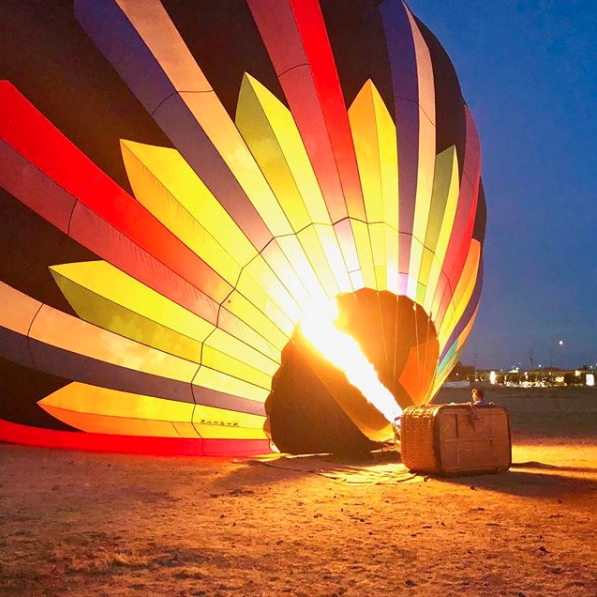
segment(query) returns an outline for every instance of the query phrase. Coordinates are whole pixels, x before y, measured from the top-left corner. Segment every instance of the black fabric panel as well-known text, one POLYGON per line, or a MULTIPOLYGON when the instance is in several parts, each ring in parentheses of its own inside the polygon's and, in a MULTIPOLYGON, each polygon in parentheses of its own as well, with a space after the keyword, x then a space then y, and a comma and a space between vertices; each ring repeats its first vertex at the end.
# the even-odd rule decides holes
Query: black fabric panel
POLYGON ((0 357, 0 418, 16 423, 56 430, 75 430, 68 425, 62 423, 44 411, 36 403, 51 393, 69 384, 70 380, 34 371, 0 357))
POLYGON ((456 72, 448 55, 435 36, 420 20, 415 19, 429 48, 433 68, 435 87, 435 94, 437 138, 436 150, 438 154, 454 144, 457 148, 460 176, 462 178, 466 140, 466 129, 465 104, 456 72))
MULTIPOLYGON (((363 435, 330 394, 308 363, 308 359, 294 343, 290 342, 283 351, 281 366, 272 379, 272 390, 266 402, 266 411, 268 415, 272 439, 280 451, 296 454, 331 453, 340 454, 357 454, 370 452, 379 446, 363 435)), ((345 392, 358 392, 343 376, 344 380, 345 392)))
POLYGON ((380 93, 390 113, 394 115, 393 91, 388 53, 383 26, 378 6, 382 0, 352 0, 348 3, 331 0, 321 0, 321 6, 336 64, 346 104, 348 108, 367 80, 371 79, 380 93))
POLYGON ((130 191, 120 152, 119 140, 123 138, 145 143, 167 146, 171 144, 74 18, 72 0, 3 0, 0 4, 0 79, 7 79, 79 148, 123 187, 130 191))
POLYGON ((486 229, 487 211, 486 199, 482 179, 480 185, 478 203, 473 232, 473 237, 482 244, 484 243, 486 229))
POLYGON ((16 199, 0 187, 0 280, 26 294, 53 307, 68 313, 74 313, 55 282, 48 268, 51 265, 83 261, 98 260, 97 256, 74 241, 16 199))
POLYGON ((195 59, 199 65, 227 111, 234 120, 243 74, 247 72, 260 82, 281 101, 286 103, 284 95, 269 57, 254 20, 245 0, 163 0, 163 4, 195 59))

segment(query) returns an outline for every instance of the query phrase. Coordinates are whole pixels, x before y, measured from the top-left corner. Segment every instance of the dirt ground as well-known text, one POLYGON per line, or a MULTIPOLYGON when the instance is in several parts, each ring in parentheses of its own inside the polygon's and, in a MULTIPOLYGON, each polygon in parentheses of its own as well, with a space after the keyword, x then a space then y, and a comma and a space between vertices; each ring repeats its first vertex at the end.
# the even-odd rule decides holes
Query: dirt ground
MULTIPOLYGON (((84 597, 144 595, 174 597, 247 595, 348 596, 404 595, 421 596, 597 596, 597 390, 542 389, 489 391, 489 398, 508 407, 512 421, 515 466, 506 474, 443 480, 409 475, 398 462, 347 463, 313 459, 266 462, 128 456, 39 449, 0 445, 0 595, 29 597, 74 595, 84 597)), ((443 391, 443 399, 449 401, 467 391, 443 391)))

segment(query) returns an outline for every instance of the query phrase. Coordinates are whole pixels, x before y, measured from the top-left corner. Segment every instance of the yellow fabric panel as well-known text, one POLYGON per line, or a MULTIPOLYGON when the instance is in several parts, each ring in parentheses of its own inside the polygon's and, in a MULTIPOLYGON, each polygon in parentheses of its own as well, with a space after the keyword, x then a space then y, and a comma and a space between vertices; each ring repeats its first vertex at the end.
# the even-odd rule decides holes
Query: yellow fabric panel
POLYGON ((213 332, 205 341, 204 347, 210 347, 244 363, 271 377, 275 373, 279 366, 279 360, 277 361, 264 355, 221 329, 217 328, 213 332))
MULTIPOLYGON (((430 276, 434 261, 434 256, 438 241, 452 181, 454 176, 458 177, 458 161, 455 147, 451 146, 436 157, 436 162, 431 205, 425 238, 425 247, 421 263, 419 278, 420 283, 427 287, 430 282, 430 276)), ((419 303, 424 304, 426 297, 418 298, 419 303)))
POLYGON ((284 253, 299 279, 308 293, 310 300, 323 300, 326 296, 325 292, 316 274, 299 241, 295 235, 281 237, 276 239, 279 246, 284 253))
POLYGON ((419 267, 416 268, 416 272, 413 270, 412 265, 415 261, 420 265, 424 247, 420 240, 413 235, 411 238, 411 254, 410 258, 411 268, 409 271, 406 294, 408 298, 416 302, 417 292, 419 281, 417 277, 415 277, 415 272, 418 276, 419 271, 419 267))
MULTIPOLYGON (((292 330, 283 331, 274 324, 269 317, 253 305, 244 297, 238 292, 234 290, 224 303, 227 310, 235 315, 261 336, 269 342, 279 350, 281 350, 288 340, 292 330)), ((238 337, 253 345, 253 342, 239 335, 238 337)))
MULTIPOLYGON (((241 89, 236 118, 237 124, 277 196, 295 231, 303 230, 311 221, 317 224, 331 224, 329 213, 298 129, 290 111, 268 90, 251 76, 245 73, 241 89)), ((328 297, 336 294, 324 280, 329 276, 329 268, 322 266, 320 255, 314 244, 301 242, 301 251, 297 253, 296 248, 283 247, 287 257, 298 270, 304 285, 309 289, 313 299, 320 300, 322 295, 319 289, 313 290, 314 279, 306 267, 305 260, 301 253, 305 254, 318 280, 317 285, 323 286, 328 297), (295 261, 298 254, 300 261, 295 261)), ((347 269, 343 259, 337 259, 332 271, 335 285, 340 288, 350 288, 347 269)), ((320 242, 327 252, 336 254, 340 252, 337 238, 319 234, 321 227, 315 226, 320 242)))
MULTIPOLYGON (((242 265, 230 252, 229 248, 222 245, 178 199, 156 175, 167 170, 172 178, 179 174, 176 186, 185 180, 190 180, 190 186, 179 191, 184 195, 196 191, 198 197, 203 195, 215 201, 209 192, 192 172, 184 172, 188 167, 180 155, 174 150, 166 150, 144 146, 121 140, 122 153, 129 181, 137 200, 173 233, 231 285, 235 283, 242 265), (157 172, 151 171, 139 158, 139 154, 143 156, 152 153, 163 156, 157 172)), ((232 232, 232 239, 239 231, 230 219, 221 216, 220 220, 224 228, 218 232, 220 238, 225 232, 232 232)), ((245 257, 249 259, 253 252, 245 247, 245 257)))
MULTIPOLYGON (((388 263, 397 269, 398 253, 398 171, 396 136, 396 128, 386 106, 373 83, 369 80, 365 84, 355 99, 349 111, 349 116, 364 197, 367 219, 370 224, 370 242, 372 250, 377 290, 384 290, 388 288, 388 263), (382 222, 387 223, 387 228, 372 228, 371 223, 382 222)), ((367 270, 363 270, 364 283, 367 287, 369 283, 367 270)), ((360 259, 362 259, 361 246, 357 243, 360 259)), ((397 278, 394 276, 394 287, 397 288, 397 278)))
POLYGON ((441 323, 439 337, 441 346, 444 346, 444 342, 448 339, 454 326, 458 321, 464 312, 470 300, 474 290, 480 265, 481 247, 479 241, 473 239, 467 257, 463 270, 443 320, 441 323), (452 313, 450 317, 450 310, 452 313))
MULTIPOLYGON (((421 284, 426 285, 429 280, 429 276, 433 263, 434 259, 434 255, 433 250, 425 246, 423 250, 423 254, 421 262, 421 268, 419 278, 421 284)), ((423 299, 419 304, 423 304, 424 300, 424 296, 423 299)))
POLYGON ((425 236, 425 246, 434 251, 437 245, 452 183, 454 180, 458 181, 458 158, 455 146, 451 146, 436 156, 434 180, 433 185, 431 206, 425 236))
POLYGON ((62 292, 78 315, 84 320, 136 341, 191 361, 199 363, 201 354, 201 343, 215 327, 104 261, 97 261, 51 266, 51 272, 62 292))
POLYGON ((478 308, 477 308, 471 319, 457 340, 457 349, 446 365, 442 370, 442 371, 436 379, 431 397, 433 396, 438 392, 459 359, 461 350, 469 336, 478 312, 478 308))
POLYGON ((454 152, 452 160, 452 172, 446 205, 437 239, 435 250, 435 258, 430 271, 427 283, 427 292, 424 306, 427 312, 431 312, 432 305, 435 312, 434 300, 442 268, 445 258, 452 231, 458 203, 460 186, 458 162, 456 153, 454 152))
POLYGON ((174 223, 173 232, 184 228, 189 224, 179 222, 186 212, 203 227, 208 234, 219 242, 240 266, 244 265, 257 255, 257 251, 246 237, 243 232, 187 163, 177 150, 122 140, 121 145, 124 160, 133 190, 137 184, 141 188, 148 188, 151 192, 136 194, 137 199, 162 221, 167 211, 166 200, 159 193, 168 195, 180 205, 182 210, 172 207, 168 208, 176 212, 167 221, 174 223))
POLYGON ((447 307, 443 319, 440 323, 440 328, 439 339, 442 346, 444 346, 467 306, 473 292, 476 281, 476 276, 478 272, 478 262, 476 268, 467 274, 468 281, 459 288, 460 299, 456 302, 453 295, 450 302, 447 307))
MULTIPOLYGON (((429 121, 421 109, 420 112, 419 151, 418 177, 413 229, 413 249, 415 244, 415 240, 422 244, 424 244, 431 202, 435 165, 436 133, 435 128, 429 121)), ((413 277, 418 279, 421 263, 422 251, 411 250, 409 270, 413 277)))
POLYGON ((365 287, 376 289, 376 282, 375 271, 373 262, 372 245, 367 224, 357 220, 350 219, 352 230, 361 268, 361 272, 363 279, 363 283, 365 287))
POLYGON ((363 195, 367 220, 369 222, 384 222, 383 202, 381 184, 381 173, 379 143, 377 130, 378 126, 373 99, 373 84, 369 79, 356 96, 348 112, 363 195))
POLYGON ((192 425, 192 420, 194 405, 94 386, 77 382, 73 382, 38 402, 39 406, 61 421, 85 432, 125 435, 171 437, 199 437, 192 425))
POLYGON ((180 427, 168 421, 160 421, 132 419, 67 410, 50 406, 44 409, 50 414, 57 419, 77 429, 90 433, 151 437, 182 437, 198 438, 198 434, 194 430, 191 424, 180 427))
POLYGON ((413 301, 417 302, 417 292, 419 281, 420 265, 423 257, 424 247, 420 240, 413 236, 411 245, 410 266, 409 272, 411 275, 412 279, 416 281, 416 285, 409 284, 407 294, 413 301), (414 263, 418 264, 418 267, 413 267, 414 263))
POLYGON ((394 228, 392 228, 386 224, 385 229, 386 237, 385 242, 387 262, 387 289, 395 294, 399 294, 398 260, 399 244, 398 235, 394 228))
POLYGON ((158 0, 150 0, 146 2, 131 2, 120 0, 121 9, 131 20, 144 42, 157 58, 165 73, 175 84, 181 98, 214 145, 274 236, 291 233, 291 229, 289 223, 241 136, 216 94, 211 89, 203 73, 192 57, 183 40, 158 0), (199 88, 204 93, 194 93, 199 88))
POLYGON ((274 131, 278 131, 283 134, 285 127, 293 126, 292 116, 280 108, 281 103, 253 78, 245 74, 241 85, 236 114, 236 124, 277 198, 295 232, 300 230, 312 222, 304 202, 274 131))
POLYGON ((398 228, 399 193, 398 186, 399 171, 398 162, 396 129, 393 119, 377 89, 373 85, 372 94, 377 123, 378 143, 380 158, 380 168, 384 216, 384 220, 397 234, 398 228))
POLYGON ((350 219, 346 218, 335 223, 333 227, 336 234, 351 282, 354 290, 361 288, 363 284, 355 286, 355 277, 360 278, 362 284, 361 266, 356 248, 355 242, 350 219))
MULTIPOLYGON (((340 248, 334 227, 327 225, 314 224, 314 228, 321 243, 323 251, 331 268, 339 288, 340 292, 350 292, 352 287, 344 257, 340 248)), ((331 298, 336 295, 333 294, 329 296, 331 298)))
MULTIPOLYGON (((391 273, 388 277, 388 281, 394 278, 396 294, 398 289, 397 279, 398 261, 399 192, 398 188, 399 172, 396 130, 393 119, 381 97, 373 85, 372 93, 377 121, 378 138, 380 157, 380 169, 384 216, 386 224, 386 262, 391 273)), ((388 283, 388 290, 394 289, 388 283)))
POLYGON ((470 321, 464 329, 460 335, 458 339, 458 354, 462 350, 471 332, 478 313, 478 307, 477 307, 470 321))
MULTIPOLYGON (((424 244, 431 203, 436 155, 435 102, 435 94, 433 70, 429 49, 412 14, 407 10, 409 20, 412 30, 415 49, 419 92, 419 152, 418 175, 413 230, 413 249, 411 253, 409 268, 410 275, 426 285, 426 281, 420 279, 421 260, 423 256, 422 250, 415 246, 414 238, 424 244)), ((416 298, 416 292, 411 298, 416 298)))
POLYGON ((105 262, 87 262, 52 267, 52 272, 59 286, 79 316, 87 321, 142 343, 198 363, 202 362, 202 342, 213 349, 227 351, 231 358, 219 360, 223 367, 221 371, 230 372, 232 366, 230 360, 237 359, 242 365, 236 367, 237 375, 249 382, 269 387, 269 379, 277 366, 275 361, 262 355, 254 348, 208 323, 105 262))
MULTIPOLYGON (((263 259, 276 273, 286 288, 296 301, 301 309, 313 300, 312 296, 305 287, 294 268, 291 259, 282 248, 278 241, 281 239, 273 239, 262 252, 263 259)), ((292 255, 294 244, 285 244, 284 248, 292 255)), ((299 243, 293 235, 294 240, 299 243)))
POLYGON ((70 352, 129 369, 143 372, 160 377, 187 382, 191 381, 197 369, 197 364, 139 343, 95 326, 45 305, 41 309, 31 328, 30 337, 39 341, 70 352))
POLYGON ((238 359, 231 356, 225 352, 218 350, 210 346, 205 345, 202 352, 201 364, 215 370, 232 376, 267 390, 271 390, 271 375, 264 373, 244 362, 242 358, 238 359))
MULTIPOLYGON (((263 286, 252 274, 256 269, 258 265, 263 265, 263 259, 254 259, 243 271, 236 285, 236 290, 244 297, 257 309, 262 312, 280 329, 287 331, 293 327, 293 323, 300 311, 278 279, 272 276, 266 276, 271 283, 271 292, 267 292, 267 286, 263 286)), ((264 271, 269 274, 271 270, 265 265, 264 271)))
MULTIPOLYGON (((321 284, 324 289, 328 299, 333 297, 341 292, 340 288, 337 283, 335 273, 330 263, 330 259, 322 245, 322 236, 318 232, 315 225, 311 224, 296 235, 298 239, 313 264, 316 273, 321 284)), ((336 243, 335 249, 339 267, 344 268, 341 255, 336 243)), ((332 235, 334 235, 330 225, 329 229, 332 235)), ((348 278, 346 275, 346 283, 349 284, 348 278)), ((334 236, 333 242, 335 242, 334 236)))
POLYGON ((388 289, 387 278, 387 263, 386 240, 388 225, 381 223, 379 224, 369 224, 369 231, 371 243, 376 283, 376 288, 381 291, 388 289))
POLYGON ((463 269, 452 297, 451 302, 455 308, 457 313, 463 313, 469 301, 475 286, 480 265, 481 251, 481 245, 476 239, 472 239, 468 254, 463 269))
POLYGON ((238 317, 227 310, 228 305, 225 303, 220 310, 218 318, 218 328, 222 330, 229 336, 239 340, 244 344, 272 360, 279 363, 281 350, 275 346, 247 323, 239 319, 238 317))
POLYGON ((194 410, 193 417, 193 424, 202 437, 208 439, 268 439, 263 429, 266 418, 262 416, 247 414, 225 410, 213 407, 197 405, 194 410))
POLYGON ((453 290, 450 285, 448 278, 445 272, 441 269, 440 276, 442 281, 443 289, 442 293, 437 292, 433 300, 432 306, 433 320, 437 330, 440 327, 442 322, 439 318, 440 314, 440 309, 442 302, 444 293, 448 293, 451 299, 452 293, 453 295, 453 290))
POLYGON ((300 318, 301 310, 286 288, 274 273, 271 267, 260 255, 244 267, 236 285, 237 290, 244 296, 252 296, 257 307, 265 313, 282 329, 287 329, 295 321, 300 318), (259 297, 258 302, 255 298, 259 297))
POLYGON ((416 303, 419 304, 419 305, 423 303, 426 291, 426 286, 420 283, 417 284, 416 303))
POLYGON ((247 299, 259 308, 274 299, 280 308, 271 312, 277 324, 283 327, 287 324, 286 313, 298 313, 298 307, 290 294, 267 266, 242 232, 176 150, 145 145, 124 141, 122 145, 125 163, 131 184, 138 200, 209 265, 234 286, 242 271, 242 283, 237 286, 247 299), (266 266, 259 269, 260 277, 250 280, 244 267, 247 263, 261 262, 266 266))
POLYGON ((356 271, 350 273, 351 283, 353 287, 354 291, 356 291, 366 286, 365 284, 363 275, 361 269, 356 271))
POLYGON ((204 388, 210 389, 240 397, 264 403, 269 393, 269 389, 264 389, 230 375, 209 368, 205 366, 201 366, 197 372, 193 380, 193 385, 204 388))
POLYGON ((33 320, 41 307, 42 303, 20 292, 0 280, 0 327, 16 332, 22 335, 26 336, 33 320))
POLYGON ((211 93, 203 94, 181 93, 182 97, 189 109, 206 133, 230 169, 274 237, 291 233, 292 229, 281 207, 237 129, 216 95, 211 93))
POLYGON ((249 104, 253 106, 259 106, 259 110, 265 115, 280 151, 297 188, 299 196, 309 216, 309 221, 325 224, 331 224, 330 217, 317 180, 301 137, 291 112, 273 94, 254 78, 246 73, 243 78, 236 117, 237 123, 244 122, 239 127, 242 131, 253 116, 248 108, 249 104))

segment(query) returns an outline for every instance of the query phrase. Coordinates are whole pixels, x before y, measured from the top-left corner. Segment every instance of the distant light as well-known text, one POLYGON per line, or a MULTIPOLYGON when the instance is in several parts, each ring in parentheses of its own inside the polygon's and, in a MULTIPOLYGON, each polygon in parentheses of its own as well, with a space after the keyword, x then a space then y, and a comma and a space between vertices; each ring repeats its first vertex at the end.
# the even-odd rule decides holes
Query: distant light
POLYGON ((592 373, 590 373, 586 375, 586 385, 591 387, 595 386, 595 375, 592 373))
POLYGON ((490 374, 489 381, 490 379, 490 384, 495 385, 497 382, 497 376, 496 371, 491 371, 490 374))
POLYGON ((559 340, 558 344, 561 346, 564 345, 564 341, 563 340, 559 340))

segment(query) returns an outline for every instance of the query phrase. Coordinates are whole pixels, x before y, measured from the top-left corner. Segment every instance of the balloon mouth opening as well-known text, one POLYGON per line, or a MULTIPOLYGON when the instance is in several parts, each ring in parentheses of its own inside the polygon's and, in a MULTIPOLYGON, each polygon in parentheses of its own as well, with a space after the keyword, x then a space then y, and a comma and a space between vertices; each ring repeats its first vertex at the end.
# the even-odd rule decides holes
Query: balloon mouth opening
POLYGON ((291 339, 282 352, 282 362, 272 381, 272 390, 266 402, 266 431, 279 450, 292 453, 360 453, 369 451, 394 438, 396 422, 406 406, 424 403, 430 398, 439 356, 439 347, 435 328, 424 310, 408 298, 385 291, 362 289, 352 293, 341 294, 334 300, 315 306, 296 327, 291 339))

